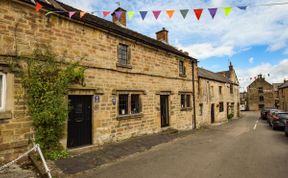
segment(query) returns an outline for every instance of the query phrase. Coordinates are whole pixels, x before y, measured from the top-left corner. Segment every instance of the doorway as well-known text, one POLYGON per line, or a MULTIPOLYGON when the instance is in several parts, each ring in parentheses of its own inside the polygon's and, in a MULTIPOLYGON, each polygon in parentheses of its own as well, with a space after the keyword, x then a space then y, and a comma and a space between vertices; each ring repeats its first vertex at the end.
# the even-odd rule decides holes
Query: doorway
POLYGON ((214 123, 215 121, 215 104, 211 104, 211 123, 214 123))
POLYGON ((161 114, 160 112, 161 116, 161 127, 165 127, 169 126, 169 96, 167 95, 160 95, 160 108, 161 114))
POLYGON ((92 96, 82 95, 84 96, 76 95, 72 95, 68 97, 69 99, 69 109, 68 128, 68 132, 67 147, 70 148, 78 147, 91 144, 92 142, 92 106, 92 96))

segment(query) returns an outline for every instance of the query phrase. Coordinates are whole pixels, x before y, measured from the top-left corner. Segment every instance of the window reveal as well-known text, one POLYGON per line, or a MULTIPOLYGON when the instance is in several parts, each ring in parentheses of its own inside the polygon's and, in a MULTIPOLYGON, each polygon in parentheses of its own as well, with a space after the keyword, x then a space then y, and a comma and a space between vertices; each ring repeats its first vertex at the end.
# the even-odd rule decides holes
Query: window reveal
POLYGON ((118 113, 119 115, 123 115, 136 114, 141 112, 140 94, 119 94, 118 109, 118 113))

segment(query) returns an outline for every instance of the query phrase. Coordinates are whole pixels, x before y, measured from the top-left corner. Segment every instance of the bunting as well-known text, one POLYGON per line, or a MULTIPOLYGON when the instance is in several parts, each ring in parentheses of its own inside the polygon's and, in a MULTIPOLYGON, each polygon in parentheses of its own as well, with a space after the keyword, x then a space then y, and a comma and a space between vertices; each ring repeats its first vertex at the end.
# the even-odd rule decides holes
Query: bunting
POLYGON ((153 13, 153 14, 156 20, 157 20, 161 13, 161 10, 155 10, 151 12, 153 13))
POLYGON ((216 8, 208 8, 208 10, 212 18, 213 20, 216 14, 218 9, 216 8))
POLYGON ((228 16, 232 11, 232 7, 226 7, 225 6, 224 11, 225 16, 228 16))
POLYGON ((166 10, 166 12, 169 18, 172 18, 174 14, 175 10, 166 10))
POLYGON ((185 19, 189 11, 189 9, 181 9, 180 12, 184 19, 185 19))
POLYGON ((43 6, 39 3, 37 1, 35 8, 36 12, 39 12, 42 8, 43 6))
POLYGON ((200 20, 203 10, 204 9, 194 9, 194 12, 197 19, 200 20))
POLYGON ((81 11, 80 14, 80 19, 81 17, 82 19, 83 15, 84 17, 87 12, 81 11))
POLYGON ((109 15, 110 13, 110 11, 103 11, 103 16, 105 17, 109 15))
POLYGON ((144 20, 148 12, 149 11, 140 11, 140 13, 142 20, 144 20))
POLYGON ((69 18, 70 18, 77 12, 73 11, 70 11, 69 14, 69 18))
MULTIPOLYGON (((156 20, 160 17, 162 11, 165 11, 168 17, 168 18, 172 19, 176 10, 172 9, 167 9, 169 10, 152 10, 153 15, 156 20)), ((139 12, 142 19, 143 20, 145 19, 149 11, 129 11, 127 12, 128 18, 130 21, 134 17, 136 12, 139 12)), ((259 4, 253 5, 253 7, 260 6, 273 6, 288 5, 288 2, 284 2, 280 3, 281 2, 275 2, 277 3, 259 4)), ((87 14, 87 12, 81 11, 68 11, 68 15, 70 19, 71 18, 77 13, 79 13, 81 19, 82 18, 87 14)), ((202 8, 195 8, 197 9, 193 9, 197 20, 199 21, 203 13, 204 9, 202 8)), ((215 7, 216 8, 209 8, 207 9, 212 19, 214 19, 217 13, 219 8, 215 7)), ((40 5, 39 1, 31 0, 31 3, 35 4, 35 8, 36 12, 38 12, 43 8, 42 3, 42 1, 40 5)), ((233 10, 231 6, 227 7, 223 7, 224 14, 225 16, 229 16, 232 11, 233 10)), ((179 10, 184 20, 186 18, 188 13, 190 9, 181 9, 179 10)), ((53 13, 62 13, 67 14, 67 11, 62 10, 58 9, 59 10, 49 11, 45 14, 46 16, 53 13)), ((97 12, 104 14, 103 15, 103 17, 107 17, 111 12, 112 11, 94 11, 89 13, 93 14, 97 12)), ((247 10, 248 6, 242 5, 240 6, 233 6, 236 8, 240 10, 245 11, 247 10)), ((115 15, 118 20, 120 19, 123 13, 123 11, 117 11, 116 10, 115 15)))
POLYGON ((117 19, 118 20, 119 20, 123 12, 124 11, 117 11, 116 10, 115 15, 117 19))
POLYGON ((130 20, 132 20, 133 16, 134 18, 135 12, 133 11, 128 11, 127 13, 129 21, 130 20))

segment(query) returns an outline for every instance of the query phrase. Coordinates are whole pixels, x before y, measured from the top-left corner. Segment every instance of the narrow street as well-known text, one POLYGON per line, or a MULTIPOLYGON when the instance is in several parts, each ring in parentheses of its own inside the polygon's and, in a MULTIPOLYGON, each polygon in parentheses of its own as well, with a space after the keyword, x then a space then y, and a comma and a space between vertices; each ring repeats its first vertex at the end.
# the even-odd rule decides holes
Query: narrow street
POLYGON ((209 129, 200 130, 195 134, 190 135, 184 138, 165 144, 163 144, 143 153, 137 154, 103 167, 97 168, 81 174, 81 177, 114 178, 114 177, 129 178, 184 178, 209 178, 214 177, 237 178, 248 178, 252 177, 259 178, 271 178, 275 177, 280 178, 288 177, 288 138, 284 136, 284 133, 280 131, 273 131, 264 120, 259 120, 259 113, 251 112, 244 112, 242 119, 232 121, 227 124, 209 129))

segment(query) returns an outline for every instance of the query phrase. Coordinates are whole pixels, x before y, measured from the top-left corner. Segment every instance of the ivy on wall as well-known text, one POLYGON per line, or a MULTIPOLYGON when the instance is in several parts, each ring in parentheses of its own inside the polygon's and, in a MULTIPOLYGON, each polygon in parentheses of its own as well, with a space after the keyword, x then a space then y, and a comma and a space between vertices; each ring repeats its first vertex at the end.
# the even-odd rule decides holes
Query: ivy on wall
POLYGON ((36 143, 39 143, 46 156, 51 159, 57 159, 67 156, 67 152, 64 151, 59 141, 63 137, 66 120, 68 117, 68 106, 67 93, 69 85, 83 80, 84 76, 84 68, 80 67, 78 63, 65 64, 58 61, 64 61, 56 58, 57 57, 48 50, 38 50, 40 49, 34 51, 33 56, 28 58, 27 65, 23 70, 23 85, 26 91, 28 103, 29 113, 32 119, 35 133, 35 139, 36 143))

